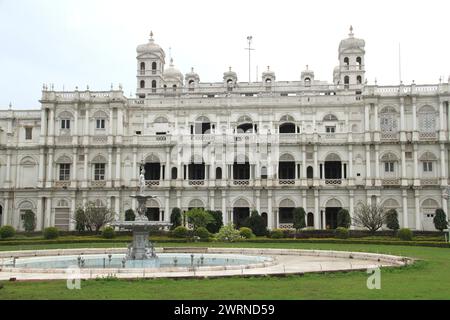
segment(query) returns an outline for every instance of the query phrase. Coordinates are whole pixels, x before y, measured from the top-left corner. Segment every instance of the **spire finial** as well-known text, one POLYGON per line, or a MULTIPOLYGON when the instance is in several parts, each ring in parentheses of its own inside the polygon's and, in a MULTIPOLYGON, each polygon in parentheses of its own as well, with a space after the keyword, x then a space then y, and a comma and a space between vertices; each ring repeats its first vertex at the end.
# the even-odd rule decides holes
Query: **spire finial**
POLYGON ((309 65, 306 65, 306 71, 310 70, 309 69, 309 65))
POLYGON ((9 106, 9 110, 13 109, 12 108, 12 103, 10 101, 9 106))
POLYGON ((150 41, 153 41, 153 37, 154 35, 152 30, 150 33, 150 41))
POLYGON ((231 65, 230 67, 229 65, 229 71, 233 70, 232 69, 231 65))
POLYGON ((194 71, 194 67, 191 67, 191 71, 193 74, 194 71))
POLYGON ((354 36, 353 30, 354 30, 352 25, 350 25, 350 31, 349 36, 352 37, 354 36))
POLYGON ((173 67, 173 57, 171 57, 170 62, 170 66, 173 67))
POLYGON ((270 66, 267 66, 267 70, 270 71, 270 66))

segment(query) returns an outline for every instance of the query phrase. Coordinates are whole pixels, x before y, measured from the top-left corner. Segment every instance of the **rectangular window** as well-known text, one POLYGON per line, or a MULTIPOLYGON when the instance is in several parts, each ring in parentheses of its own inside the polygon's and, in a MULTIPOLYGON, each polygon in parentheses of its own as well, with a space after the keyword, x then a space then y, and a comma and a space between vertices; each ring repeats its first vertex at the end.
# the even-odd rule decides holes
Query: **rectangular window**
POLYGON ((432 172, 433 170, 432 166, 432 162, 426 161, 424 162, 423 163, 423 171, 426 172, 432 172))
POLYGON ((105 129, 105 119, 97 119, 96 122, 96 129, 105 129))
POLYGON ((105 180, 105 164, 95 164, 94 167, 94 180, 97 181, 101 181, 105 180))
POLYGON ((25 130, 25 139, 28 140, 32 140, 32 127, 26 127, 25 130))
POLYGON ((335 133, 335 131, 336 127, 334 126, 326 126, 326 133, 335 133))
POLYGON ((70 129, 70 119, 62 119, 61 122, 61 129, 70 129))
POLYGON ((70 164, 60 164, 59 167, 59 180, 62 181, 66 181, 70 180, 70 164))
POLYGON ((394 162, 385 162, 385 172, 393 173, 394 171, 394 162))

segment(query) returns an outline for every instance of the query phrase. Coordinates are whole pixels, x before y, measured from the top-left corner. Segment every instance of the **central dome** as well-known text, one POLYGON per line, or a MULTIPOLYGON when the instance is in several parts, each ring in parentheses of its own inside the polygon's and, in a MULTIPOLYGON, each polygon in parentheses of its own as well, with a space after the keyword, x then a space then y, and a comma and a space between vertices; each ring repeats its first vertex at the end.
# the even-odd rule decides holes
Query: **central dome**
POLYGON ((176 80, 182 82, 184 77, 183 76, 183 75, 179 70, 175 68, 173 63, 173 59, 171 59, 169 68, 165 69, 163 74, 166 81, 169 80, 176 80))

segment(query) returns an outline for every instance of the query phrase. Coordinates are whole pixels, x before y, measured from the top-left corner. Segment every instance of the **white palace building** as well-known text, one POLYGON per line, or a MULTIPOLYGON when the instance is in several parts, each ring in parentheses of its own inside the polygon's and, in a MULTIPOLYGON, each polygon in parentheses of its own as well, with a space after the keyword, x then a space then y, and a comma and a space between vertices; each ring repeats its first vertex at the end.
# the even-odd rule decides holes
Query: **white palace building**
POLYGON ((121 87, 104 92, 79 89, 61 92, 48 85, 43 86, 40 110, 0 110, 0 223, 22 229, 22 216, 25 210, 32 209, 37 217, 37 231, 52 225, 64 230, 74 230, 73 214, 76 208, 89 200, 110 207, 123 219, 125 210, 137 206, 129 196, 137 192, 140 166, 144 165, 147 192, 157 197, 148 202, 148 216, 154 220, 168 221, 173 208, 177 207, 184 211, 196 207, 222 211, 224 222, 239 225, 253 208, 267 219, 268 228, 292 228, 292 208, 305 207, 308 226, 318 229, 336 228, 336 212, 344 207, 352 214, 359 203, 378 203, 397 209, 401 226, 419 230, 434 230, 433 217, 435 209, 442 207, 448 213, 447 188, 449 183, 450 83, 441 81, 437 84, 403 84, 392 86, 368 85, 365 79, 365 41, 354 37, 352 28, 349 37, 341 41, 338 50, 339 65, 333 70, 333 83, 316 79, 313 71, 306 68, 297 81, 276 81, 276 73, 268 68, 257 82, 240 82, 230 67, 219 82, 204 83, 193 69, 184 75, 174 67, 172 59, 167 66, 165 51, 152 39, 137 48, 137 90, 135 98, 126 98, 121 87))

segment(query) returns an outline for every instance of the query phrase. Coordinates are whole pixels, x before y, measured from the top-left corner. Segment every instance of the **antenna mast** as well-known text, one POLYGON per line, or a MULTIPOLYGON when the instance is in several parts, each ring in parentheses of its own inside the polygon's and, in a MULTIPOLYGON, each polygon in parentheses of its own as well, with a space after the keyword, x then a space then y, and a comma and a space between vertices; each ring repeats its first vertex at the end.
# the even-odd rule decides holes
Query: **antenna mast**
POLYGON ((248 48, 244 48, 249 51, 249 85, 251 82, 251 51, 253 51, 256 49, 251 48, 252 41, 253 37, 252 36, 248 36, 247 38, 248 44, 248 48))
POLYGON ((401 62, 401 46, 399 41, 399 82, 402 83, 402 77, 401 62))

